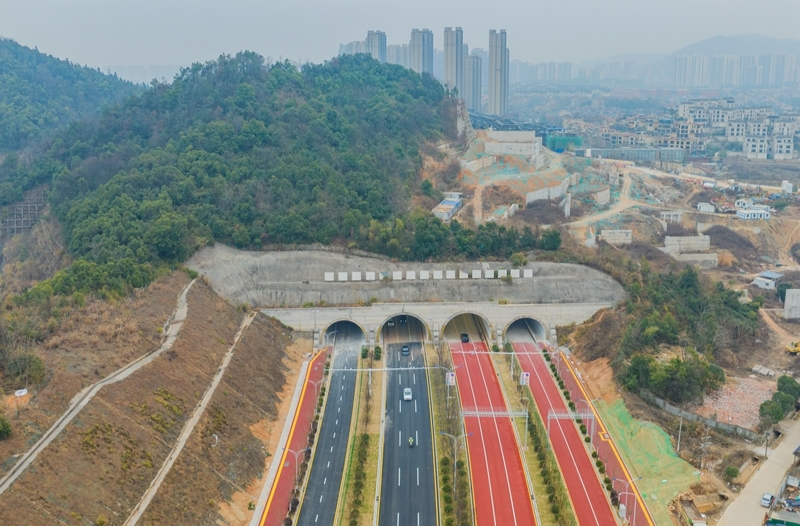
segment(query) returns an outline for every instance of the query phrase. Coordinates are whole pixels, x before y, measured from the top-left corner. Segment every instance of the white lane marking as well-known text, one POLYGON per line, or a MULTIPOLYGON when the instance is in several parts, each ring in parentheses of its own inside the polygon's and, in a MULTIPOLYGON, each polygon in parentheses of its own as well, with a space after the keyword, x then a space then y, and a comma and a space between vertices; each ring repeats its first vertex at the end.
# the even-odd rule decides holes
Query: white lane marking
POLYGON ((340 394, 340 402, 342 400, 342 396, 340 394))
POLYGON ((331 446, 330 450, 332 453, 333 449, 333 446, 331 446))
POLYGON ((333 436, 334 439, 336 435, 336 434, 334 431, 333 436))
POLYGON ((414 400, 415 414, 417 411, 417 402, 418 401, 414 400))
POLYGON ((418 511, 417 518, 417 526, 421 525, 420 524, 420 514, 418 511))
POLYGON ((417 478, 417 486, 419 486, 419 470, 418 466, 416 470, 417 478))
POLYGON ((338 412, 340 412, 341 411, 341 407, 338 407, 337 413, 338 412))
MULTIPOLYGON (((528 351, 527 342, 521 342, 526 353, 526 358, 530 363, 532 369, 550 407, 552 409, 554 406, 547 389, 544 384, 541 375, 540 370, 543 364, 546 372, 547 367, 542 358, 538 367, 528 351)), ((566 434, 560 420, 556 420, 557 427, 562 439, 567 442, 566 434)), ((569 454, 576 472, 580 473, 580 469, 578 468, 577 461, 570 448, 567 448, 569 454)), ((591 501, 588 490, 584 482, 583 478, 578 476, 587 501, 591 501)), ((600 524, 599 520, 593 506, 590 508, 597 524, 600 524)), ((538 344, 534 341, 533 345, 535 349, 540 351, 538 344)))
POLYGON ((315 515, 315 521, 314 521, 315 523, 319 521, 318 520, 319 515, 317 515, 319 514, 315 515))
POLYGON ((400 374, 398 374, 398 379, 400 386, 402 383, 402 375, 400 374))
POLYGON ((327 481, 327 477, 325 477, 323 483, 325 485, 327 481))
POLYGON ((419 444, 418 431, 415 431, 416 443, 419 444))
POLYGON ((327 465, 326 467, 330 467, 330 460, 329 462, 328 460, 327 465))
POLYGON ((401 469, 402 468, 398 467, 398 486, 400 486, 401 482, 401 469))
POLYGON ((323 496, 324 495, 320 495, 319 503, 320 502, 322 502, 323 496))
POLYGON ((397 526, 399 526, 400 522, 400 515, 398 511, 397 518, 397 526))
POLYGON ((344 385, 342 385, 341 388, 342 391, 344 389, 344 385))
POLYGON ((336 419, 335 425, 338 425, 338 419, 336 419))
POLYGON ((413 377, 413 383, 416 384, 416 382, 415 373, 412 373, 413 377))
POLYGON ((399 412, 402 412, 402 401, 403 400, 399 401, 399 412))
POLYGON ((398 434, 399 434, 398 441, 398 445, 401 446, 402 446, 402 432, 399 431, 398 434))

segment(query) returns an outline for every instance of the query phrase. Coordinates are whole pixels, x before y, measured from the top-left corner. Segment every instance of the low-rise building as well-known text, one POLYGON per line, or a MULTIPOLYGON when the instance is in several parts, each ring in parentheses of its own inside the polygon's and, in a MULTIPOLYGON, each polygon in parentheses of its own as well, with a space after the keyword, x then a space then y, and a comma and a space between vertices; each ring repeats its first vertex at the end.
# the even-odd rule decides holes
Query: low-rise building
POLYGON ((741 209, 736 211, 736 217, 740 219, 747 220, 767 220, 771 218, 771 212, 769 211, 748 209, 741 209))
POLYGON ((441 220, 446 222, 451 220, 452 218, 462 206, 462 202, 461 193, 457 192, 447 192, 443 201, 433 208, 432 213, 441 220))
POLYGON ((698 203, 697 208, 699 212, 708 213, 713 213, 715 212, 715 208, 713 204, 701 202, 702 203, 698 203))
POLYGON ((737 209, 748 209, 753 206, 753 202, 752 199, 746 198, 738 198, 740 199, 736 199, 734 204, 737 209))

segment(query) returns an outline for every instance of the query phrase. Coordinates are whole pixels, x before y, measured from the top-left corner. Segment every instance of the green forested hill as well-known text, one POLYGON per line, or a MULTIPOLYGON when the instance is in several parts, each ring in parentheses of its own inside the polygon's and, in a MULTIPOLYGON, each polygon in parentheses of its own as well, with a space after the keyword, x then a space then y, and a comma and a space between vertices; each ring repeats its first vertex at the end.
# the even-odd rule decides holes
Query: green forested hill
MULTIPOLYGON (((321 65, 306 65, 299 71, 287 63, 266 67, 261 56, 246 52, 183 70, 171 84, 160 85, 105 110, 101 116, 73 124, 56 136, 48 152, 28 164, 0 165, 0 179, 22 189, 49 181, 52 189, 51 201, 64 227, 69 248, 77 263, 26 295, 30 298, 90 290, 120 291, 145 284, 164 266, 182 260, 199 247, 217 240, 247 249, 275 243, 340 243, 405 259, 496 256, 507 257, 518 248, 534 248, 536 235, 491 225, 474 230, 454 223, 447 227, 427 211, 411 210, 412 197, 422 191, 420 150, 455 134, 455 105, 437 81, 399 66, 380 63, 366 56, 343 56, 321 65)), ((544 247, 558 247, 558 235, 555 231, 541 242, 544 247)))
POLYGON ((114 76, 103 75, 100 71, 76 65, 18 44, 12 40, 0 38, 0 153, 16 150, 29 145, 51 131, 77 119, 97 112, 102 106, 138 92, 144 89, 114 76))

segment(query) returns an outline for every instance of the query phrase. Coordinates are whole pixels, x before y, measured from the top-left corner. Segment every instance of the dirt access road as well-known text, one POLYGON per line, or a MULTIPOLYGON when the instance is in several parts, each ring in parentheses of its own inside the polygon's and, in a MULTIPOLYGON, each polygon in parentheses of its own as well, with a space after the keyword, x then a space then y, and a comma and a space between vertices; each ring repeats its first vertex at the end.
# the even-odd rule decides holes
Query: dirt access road
POLYGON ((0 495, 7 490, 36 458, 40 452, 44 450, 95 396, 102 387, 121 381, 151 362, 165 351, 171 349, 186 318, 188 309, 186 297, 195 280, 192 280, 180 293, 177 306, 173 314, 167 322, 164 333, 165 337, 160 347, 155 351, 137 359, 98 382, 87 387, 78 393, 72 400, 67 410, 43 435, 37 443, 23 455, 5 477, 0 480, 0 495))
POLYGON ((182 430, 177 442, 149 487, 138 504, 131 513, 124 526, 134 526, 140 519, 155 495, 178 457, 182 451, 187 441, 204 412, 222 379, 233 356, 233 352, 243 333, 255 318, 256 313, 252 313, 243 320, 231 346, 223 359, 222 363, 200 402, 182 430))
POLYGON ((604 212, 586 217, 580 220, 564 224, 564 226, 581 226, 594 223, 598 221, 618 214, 622 212, 626 209, 636 205, 641 204, 631 199, 629 194, 632 182, 630 175, 632 170, 624 171, 623 184, 620 194, 620 201, 608 210, 604 212))

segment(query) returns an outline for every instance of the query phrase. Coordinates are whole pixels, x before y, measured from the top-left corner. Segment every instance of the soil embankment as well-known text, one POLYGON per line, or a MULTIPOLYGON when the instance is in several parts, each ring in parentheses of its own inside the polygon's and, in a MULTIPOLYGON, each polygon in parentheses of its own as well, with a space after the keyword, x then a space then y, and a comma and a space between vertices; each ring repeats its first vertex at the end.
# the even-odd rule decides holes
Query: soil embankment
MULTIPOLYGON (((121 523, 139 499, 172 447, 185 421, 215 373, 239 326, 241 315, 201 281, 188 292, 188 316, 173 348, 119 383, 103 388, 66 429, 40 454, 32 465, 0 499, 0 523, 9 526, 41 523, 44 516, 56 517, 67 524, 79 524, 88 521, 121 523)), ((108 356, 118 355, 119 366, 131 358, 110 345, 101 356, 109 363, 108 356)), ((176 292, 167 303, 167 313, 174 307, 176 292)), ((96 330, 100 334, 103 324, 95 324, 96 330)), ((75 393, 80 387, 80 375, 76 382, 75 393)), ((116 325, 112 318, 109 331, 116 325)), ((63 342, 65 349, 74 347, 63 342)))

